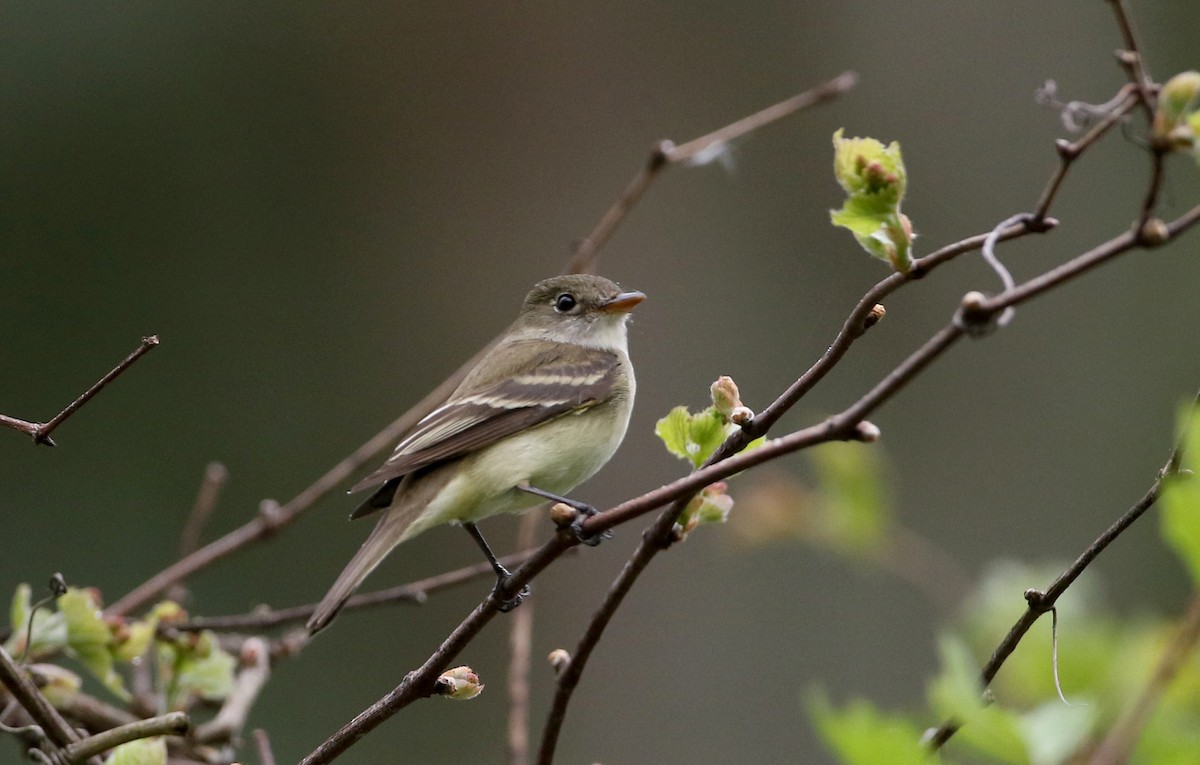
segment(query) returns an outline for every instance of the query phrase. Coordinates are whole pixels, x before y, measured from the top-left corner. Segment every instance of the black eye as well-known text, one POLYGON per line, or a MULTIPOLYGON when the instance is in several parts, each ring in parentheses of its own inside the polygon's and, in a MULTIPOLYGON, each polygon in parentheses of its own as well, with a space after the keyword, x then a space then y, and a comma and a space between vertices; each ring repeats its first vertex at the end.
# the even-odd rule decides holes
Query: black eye
POLYGON ((577 302, 574 296, 568 293, 562 293, 556 297, 554 304, 556 310, 560 313, 565 313, 569 312, 576 307, 577 302))

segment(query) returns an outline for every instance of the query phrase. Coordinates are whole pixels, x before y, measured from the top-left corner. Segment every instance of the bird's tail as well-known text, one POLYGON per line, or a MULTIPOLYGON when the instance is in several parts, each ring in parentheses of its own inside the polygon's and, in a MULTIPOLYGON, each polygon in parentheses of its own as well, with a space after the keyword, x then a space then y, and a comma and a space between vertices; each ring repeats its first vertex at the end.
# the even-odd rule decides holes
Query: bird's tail
POLYGON ((385 513, 369 536, 345 568, 317 607, 307 623, 308 634, 313 635, 330 623, 350 596, 396 545, 404 539, 409 528, 416 516, 409 508, 393 507, 385 513))

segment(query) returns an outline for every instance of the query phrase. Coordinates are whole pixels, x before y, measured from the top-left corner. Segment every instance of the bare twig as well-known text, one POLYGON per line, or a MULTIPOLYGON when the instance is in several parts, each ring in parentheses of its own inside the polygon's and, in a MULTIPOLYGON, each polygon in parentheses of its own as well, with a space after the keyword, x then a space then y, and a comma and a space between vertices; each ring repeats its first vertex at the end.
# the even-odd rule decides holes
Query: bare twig
POLYGON ((1118 765, 1127 761, 1139 739, 1155 708, 1170 684, 1185 665, 1190 654, 1195 650, 1200 637, 1200 593, 1193 598, 1174 639, 1166 648, 1153 675, 1147 685, 1110 731, 1090 760, 1088 765, 1118 765))
MULTIPOLYGON (((109 615, 124 615, 144 605, 174 584, 251 543, 270 536, 289 523, 367 462, 373 459, 407 433, 418 421, 444 401, 476 363, 498 341, 497 337, 409 410, 294 498, 203 547, 161 571, 111 605, 105 612, 109 615)), ((829 82, 711 134, 679 147, 659 146, 660 159, 651 158, 651 164, 669 161, 664 152, 673 152, 680 162, 687 159, 714 140, 728 140, 795 111, 833 98, 853 86, 857 76, 848 72, 829 82)), ((594 267, 596 254, 629 208, 641 195, 659 169, 655 168, 643 182, 636 179, 588 237, 584 239, 568 263, 565 273, 584 272, 594 267)))
MULTIPOLYGON (((5 649, 0 645, 0 681, 40 727, 51 742, 61 748, 65 748, 79 741, 79 736, 67 723, 58 711, 51 706, 30 678, 15 662, 5 649)), ((92 759, 99 765, 98 759, 92 759)))
POLYGON ((56 445, 50 436, 53 431, 113 380, 121 374, 146 353, 159 344, 158 337, 153 335, 143 338, 139 347, 70 404, 46 423, 35 423, 0 414, 0 425, 21 431, 31 436, 36 444, 56 445))
MULTIPOLYGON (((1178 473, 1182 444, 1177 444, 1145 494, 1081 553, 1079 557, 1055 579, 1045 591, 1030 589, 1024 595, 1028 607, 998 645, 981 671, 981 688, 987 689, 1007 659, 1011 655, 1033 624, 1056 605, 1057 601, 1092 562, 1115 540, 1157 502, 1166 479, 1178 473)), ((939 749, 958 731, 959 723, 954 719, 945 721, 930 737, 928 743, 933 750, 939 749)), ((1200 404, 1200 392, 1194 399, 1193 409, 1200 404)))
POLYGON ((1073 143, 1062 139, 1058 140, 1055 145, 1060 158, 1060 165, 1049 181, 1035 209, 1031 222, 1038 223, 1044 220, 1066 177, 1072 164, 1081 154, 1138 105, 1139 101, 1132 84, 1127 84, 1121 88, 1113 102, 1114 107, 1082 137, 1073 143))
MULTIPOLYGON (((494 575, 491 563, 484 562, 443 573, 407 584, 352 596, 343 607, 342 612, 395 603, 423 604, 429 595, 465 582, 494 575)), ((318 605, 314 603, 285 609, 257 609, 249 613, 231 616, 197 617, 183 623, 169 626, 171 630, 191 632, 205 630, 223 631, 240 630, 262 630, 286 624, 302 623, 310 617, 318 605)), ((528 550, 500 558, 501 564, 508 568, 515 568, 530 558, 534 551, 528 550)))
MULTIPOLYGON (((509 698, 508 729, 508 760, 510 765, 526 765, 529 761, 529 679, 531 660, 534 608, 534 601, 529 601, 511 617, 509 645, 510 657, 508 684, 509 698)), ((527 548, 533 545, 536 531, 542 519, 538 513, 528 513, 522 518, 518 532, 518 547, 527 548)))
POLYGON ((225 466, 217 461, 207 465, 194 503, 181 534, 179 556, 183 558, 194 552, 200 545, 203 530, 216 506, 217 501, 228 477, 228 472, 225 466))
POLYGON ((259 759, 259 765, 275 765, 276 762, 268 735, 266 731, 262 729, 255 729, 252 733, 259 759))
POLYGON ((251 637, 244 642, 241 651, 242 667, 236 677, 233 691, 225 699, 216 717, 200 726, 195 733, 196 742, 202 743, 227 742, 242 731, 254 703, 270 676, 270 657, 267 642, 261 638, 251 637))
POLYGON ((478 357, 461 368, 408 411, 377 434, 286 503, 278 506, 268 505, 270 512, 262 512, 252 520, 208 544, 159 572, 111 605, 106 611, 106 615, 124 615, 145 605, 174 584, 251 543, 271 536, 291 522, 365 464, 389 447, 450 394, 478 357))
MULTIPOLYGON (((772 440, 749 452, 741 452, 589 518, 583 525, 584 535, 596 534, 675 501, 674 514, 696 492, 711 483, 792 452, 832 440, 860 440, 859 426, 866 417, 900 390, 935 359, 964 335, 968 327, 985 324, 1007 305, 1017 304, 1079 275, 1093 267, 1139 246, 1136 238, 1125 233, 1056 269, 1052 283, 1043 284, 1040 277, 994 297, 993 301, 971 300, 951 321, 850 407, 821 423, 772 440)), ((504 592, 492 593, 467 616, 419 668, 409 673, 397 687, 346 724, 306 757, 300 765, 327 764, 392 715, 414 701, 435 693, 437 676, 497 613, 497 597, 510 597, 578 541, 570 534, 560 534, 542 547, 510 577, 504 592)), ((1169 224, 1163 242, 1170 240, 1200 219, 1200 208, 1169 224)), ((670 532, 669 513, 663 513, 649 534, 670 532)), ((721 455, 734 438, 717 450, 721 455)))
POLYGON ((1153 87, 1148 68, 1136 40, 1132 19, 1123 0, 1110 0, 1122 37, 1125 50, 1119 56, 1120 63, 1127 68, 1131 81, 1138 90, 1140 104, 1146 112, 1148 119, 1153 122, 1155 106, 1153 87))
POLYGON ((588 273, 594 269, 596 253, 609 240, 616 228, 661 172, 669 165, 688 162, 720 146, 791 114, 833 99, 854 87, 857 82, 857 74, 847 71, 828 82, 759 111, 706 135, 677 146, 669 141, 661 141, 655 146, 646 162, 590 233, 579 241, 571 258, 564 269, 564 273, 588 273))
POLYGON ((104 731, 69 745, 63 751, 64 761, 70 765, 75 765, 104 752, 131 741, 158 736, 168 735, 183 736, 191 729, 191 722, 184 712, 173 712, 159 716, 134 722, 104 731))

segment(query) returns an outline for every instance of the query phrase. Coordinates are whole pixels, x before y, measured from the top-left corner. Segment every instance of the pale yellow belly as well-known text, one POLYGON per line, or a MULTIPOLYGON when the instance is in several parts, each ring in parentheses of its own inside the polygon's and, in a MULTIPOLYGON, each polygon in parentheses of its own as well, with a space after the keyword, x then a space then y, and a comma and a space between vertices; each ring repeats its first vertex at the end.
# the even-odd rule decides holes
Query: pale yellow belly
POLYGON ((631 407, 626 399, 604 405, 616 410, 605 413, 593 411, 565 416, 511 437, 442 469, 456 469, 456 474, 430 502, 404 534, 405 540, 439 523, 474 521, 497 514, 522 511, 543 502, 541 498, 513 488, 519 484, 530 485, 555 494, 566 495, 597 472, 612 456, 624 436, 631 407))

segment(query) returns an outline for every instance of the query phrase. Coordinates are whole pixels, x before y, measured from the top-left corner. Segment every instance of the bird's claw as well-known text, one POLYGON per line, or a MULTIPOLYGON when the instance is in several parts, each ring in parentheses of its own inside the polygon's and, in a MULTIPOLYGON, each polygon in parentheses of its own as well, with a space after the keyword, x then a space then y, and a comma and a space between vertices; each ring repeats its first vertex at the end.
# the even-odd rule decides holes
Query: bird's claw
POLYGON ((507 571, 499 575, 492 594, 497 603, 497 610, 502 613, 507 613, 513 610, 523 602, 524 598, 528 597, 532 592, 529 585, 525 585, 516 593, 507 597, 505 595, 508 583, 511 575, 507 571))
POLYGON ((609 528, 596 534, 587 534, 583 529, 584 522, 599 512, 595 507, 581 504, 575 508, 578 512, 574 520, 570 523, 569 528, 572 533, 579 542, 585 545, 595 547, 602 541, 614 537, 613 533, 609 528))

